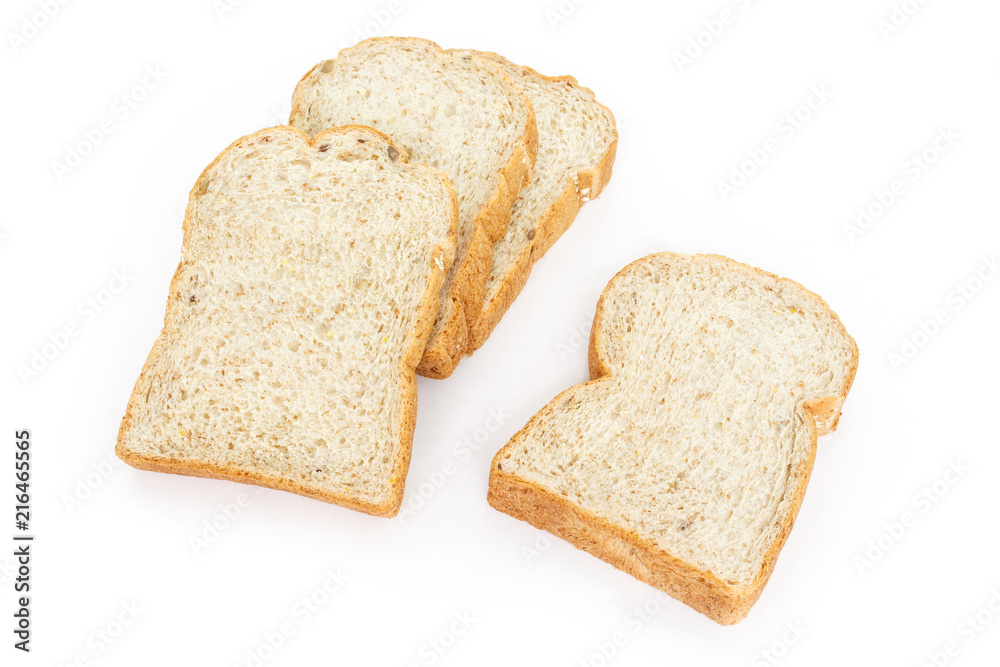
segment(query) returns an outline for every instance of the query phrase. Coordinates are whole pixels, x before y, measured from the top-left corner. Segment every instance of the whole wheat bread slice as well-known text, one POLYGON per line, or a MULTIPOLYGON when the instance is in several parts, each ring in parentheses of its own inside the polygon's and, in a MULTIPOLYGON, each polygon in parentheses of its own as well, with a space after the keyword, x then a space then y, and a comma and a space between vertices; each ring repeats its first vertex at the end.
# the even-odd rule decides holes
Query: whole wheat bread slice
POLYGON ((444 51, 431 41, 413 38, 372 38, 341 51, 335 60, 320 62, 302 78, 294 92, 290 124, 313 135, 335 125, 354 123, 370 125, 392 136, 407 152, 411 161, 432 165, 451 177, 459 199, 458 255, 442 289, 441 307, 418 373, 440 379, 449 376, 468 349, 469 327, 481 311, 491 264, 493 244, 504 236, 510 222, 511 208, 522 186, 530 180, 537 149, 537 128, 529 100, 498 65, 467 54, 444 51))
POLYGON ((471 326, 469 341, 470 353, 482 346, 527 282, 532 267, 572 223, 583 203, 598 197, 609 181, 616 153, 618 136, 614 116, 608 108, 597 102, 594 93, 570 76, 547 77, 528 67, 517 65, 493 52, 463 51, 497 63, 527 95, 535 112, 538 131, 538 152, 532 181, 522 189, 513 207, 512 220, 506 234, 493 248, 493 256, 483 307, 471 326))
POLYGON ((373 128, 350 125, 310 137, 288 126, 263 130, 234 142, 202 173, 191 192, 185 218, 182 257, 171 284, 163 329, 134 388, 119 434, 116 455, 136 468, 238 481, 285 490, 377 515, 391 516, 398 512, 409 462, 416 407, 416 369, 437 311, 440 288, 455 252, 457 202, 447 177, 431 167, 407 164, 403 149, 373 128))
POLYGON ((599 301, 591 336, 590 359, 591 381, 564 391, 530 420, 497 454, 491 466, 488 500, 496 508, 561 537, 639 579, 661 589, 723 625, 740 621, 759 597, 795 519, 813 465, 817 436, 834 430, 857 367, 857 346, 823 299, 790 281, 719 256, 687 256, 665 253, 639 259, 611 279, 599 301))

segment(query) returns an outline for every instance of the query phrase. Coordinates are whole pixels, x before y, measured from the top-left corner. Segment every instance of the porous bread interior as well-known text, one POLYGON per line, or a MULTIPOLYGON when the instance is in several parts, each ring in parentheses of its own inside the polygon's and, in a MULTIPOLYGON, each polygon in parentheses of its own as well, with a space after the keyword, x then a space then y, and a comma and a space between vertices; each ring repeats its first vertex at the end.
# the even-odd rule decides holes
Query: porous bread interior
POLYGON ((751 585, 800 501, 795 495, 814 444, 813 426, 805 406, 809 401, 845 395, 854 371, 857 349, 838 319, 819 298, 798 285, 721 258, 661 254, 642 259, 614 278, 602 297, 599 322, 595 322, 595 348, 600 351, 604 377, 568 390, 536 417, 498 455, 496 465, 505 474, 532 482, 735 587, 751 585))
POLYGON ((402 483, 392 473, 402 456, 408 460, 407 404, 422 343, 413 352, 413 337, 432 274, 439 282, 454 253, 454 197, 443 175, 421 165, 407 165, 396 147, 368 127, 323 134, 314 146, 296 129, 276 128, 249 136, 229 148, 203 174, 192 191, 186 216, 182 258, 171 288, 164 329, 142 375, 147 389, 133 395, 119 445, 128 456, 205 465, 241 476, 277 478, 309 490, 356 499, 360 503, 383 507, 402 483))
MULTIPOLYGON (((495 54, 471 52, 495 62, 511 75, 516 84, 526 93, 535 112, 538 136, 538 149, 532 182, 522 188, 513 208, 511 223, 505 236, 494 245, 493 262, 487 285, 485 311, 496 296, 502 284, 523 253, 531 248, 539 223, 549 209, 565 191, 567 178, 576 180, 576 173, 583 169, 596 169, 616 138, 614 117, 607 108, 597 103, 593 92, 579 85, 569 77, 552 78, 541 75, 527 67, 519 66, 495 54)), ((583 187, 577 193, 583 202, 598 195, 583 187)))
POLYGON ((449 309, 453 281, 472 240, 475 218, 486 206, 503 177, 501 173, 523 142, 531 115, 522 95, 498 70, 473 57, 442 51, 433 43, 418 39, 371 39, 341 51, 336 59, 324 62, 307 75, 296 89, 292 125, 312 135, 333 126, 356 123, 369 125, 383 131, 407 149, 409 160, 437 167, 451 179, 459 200, 459 228, 457 258, 442 288, 442 315, 449 309))

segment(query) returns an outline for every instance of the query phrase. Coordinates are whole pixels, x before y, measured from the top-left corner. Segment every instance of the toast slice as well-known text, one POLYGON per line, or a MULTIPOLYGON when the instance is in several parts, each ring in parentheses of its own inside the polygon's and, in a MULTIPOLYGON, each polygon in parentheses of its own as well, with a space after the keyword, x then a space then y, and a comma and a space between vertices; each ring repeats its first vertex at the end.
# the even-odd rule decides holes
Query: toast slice
POLYGON ((398 512, 409 462, 416 407, 416 369, 437 311, 440 288, 455 252, 457 201, 447 177, 431 167, 407 164, 404 150, 372 127, 354 126, 332 129, 313 138, 288 126, 263 130, 234 142, 202 173, 191 192, 185 218, 182 257, 170 287, 164 325, 131 395, 115 452, 126 463, 142 469, 231 480, 286 490, 382 517, 398 512))
POLYGON ((719 256, 687 256, 665 253, 648 256, 627 266, 609 282, 598 304, 591 337, 590 366, 592 380, 564 391, 538 413, 494 456, 487 495, 493 507, 555 534, 637 578, 664 591, 723 625, 740 621, 760 595, 797 514, 813 464, 817 436, 834 430, 857 367, 857 346, 824 300, 796 283, 719 256))
POLYGON ((531 68, 517 65, 495 53, 466 51, 500 66, 528 96, 535 112, 538 131, 538 152, 532 181, 522 189, 513 207, 511 223, 505 235, 493 248, 493 258, 483 306, 470 329, 469 352, 480 349, 525 285, 532 267, 572 223, 582 204, 599 196, 610 179, 616 152, 618 136, 614 116, 608 108, 597 102, 593 92, 582 86, 571 76, 550 77, 540 74, 531 68))
POLYGON ((354 123, 370 125, 386 133, 403 146, 411 162, 430 164, 451 177, 459 202, 458 252, 442 290, 441 307, 418 373, 431 378, 449 377, 468 349, 469 327, 482 308, 494 244, 504 236, 510 222, 511 208, 522 186, 530 181, 537 148, 537 132, 534 113, 526 96, 497 65, 465 53, 446 52, 431 41, 413 38, 373 38, 341 51, 336 59, 319 63, 300 80, 293 97, 290 124, 313 135, 335 125, 354 123))

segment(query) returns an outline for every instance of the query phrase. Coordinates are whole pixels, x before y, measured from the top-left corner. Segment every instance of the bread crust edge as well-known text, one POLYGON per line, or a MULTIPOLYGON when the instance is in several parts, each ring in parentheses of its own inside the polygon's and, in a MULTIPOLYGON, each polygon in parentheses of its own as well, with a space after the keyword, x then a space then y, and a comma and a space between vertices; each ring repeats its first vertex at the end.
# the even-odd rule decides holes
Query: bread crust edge
MULTIPOLYGON (((452 310, 440 326, 435 322, 423 359, 417 369, 419 375, 433 379, 445 379, 451 376, 463 357, 475 350, 470 344, 476 321, 484 306, 492 262, 494 245, 504 237, 512 219, 513 206, 522 188, 531 182, 538 148, 538 136, 535 112, 528 97, 499 65, 484 58, 473 57, 501 74, 504 80, 518 92, 529 114, 525 130, 517 147, 505 166, 499 171, 496 185, 486 204, 475 216, 473 235, 466 256, 457 260, 460 264, 448 298, 452 299, 452 310)), ((453 56, 459 49, 445 51, 453 56)))

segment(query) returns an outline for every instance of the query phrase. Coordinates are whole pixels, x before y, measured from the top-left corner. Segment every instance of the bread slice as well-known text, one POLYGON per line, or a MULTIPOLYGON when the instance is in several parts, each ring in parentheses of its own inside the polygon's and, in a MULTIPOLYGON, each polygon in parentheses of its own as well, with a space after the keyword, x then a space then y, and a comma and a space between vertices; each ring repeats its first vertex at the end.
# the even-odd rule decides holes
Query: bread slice
POLYGON ((635 261, 612 279, 600 298, 592 330, 590 353, 591 381, 565 390, 537 414, 498 453, 492 462, 488 499, 495 508, 551 532, 641 580, 664 591, 723 625, 741 620, 760 595, 797 514, 813 464, 817 436, 834 430, 857 367, 857 346, 824 300, 796 283, 719 256, 690 256, 662 253, 635 261))
POLYGON ((572 223, 583 203, 598 197, 610 179, 616 152, 618 136, 614 116, 608 108, 598 103, 593 92, 582 86, 571 76, 550 77, 542 75, 531 68, 517 65, 494 53, 466 51, 499 65, 528 96, 535 112, 538 130, 538 152, 532 181, 522 189, 514 205, 511 223, 505 235, 493 248, 493 257, 483 306, 470 328, 469 353, 482 346, 525 285, 532 267, 572 223))
POLYGON ((320 63, 304 76, 294 92, 290 124, 313 135, 335 125, 354 123, 370 125, 388 134, 405 148, 411 162, 430 164, 450 176, 459 198, 458 254, 442 289, 441 307, 418 373, 434 378, 449 377, 468 348, 469 326, 481 310, 490 269, 493 244, 504 236, 510 222, 511 208, 522 186, 530 180, 537 149, 537 132, 534 114, 527 97, 496 65, 468 54, 445 51, 431 41, 413 38, 371 38, 340 52, 336 59, 320 63))
POLYGON ((202 173, 191 192, 185 218, 182 257, 171 284, 163 329, 137 382, 120 429, 116 453, 125 462, 142 469, 232 480, 285 490, 384 517, 398 512, 409 462, 416 407, 416 370, 437 310, 440 287, 455 253, 457 201, 447 177, 431 167, 407 164, 403 149, 372 127, 350 126, 323 132, 310 141, 304 133, 286 126, 263 130, 234 142, 202 173))

